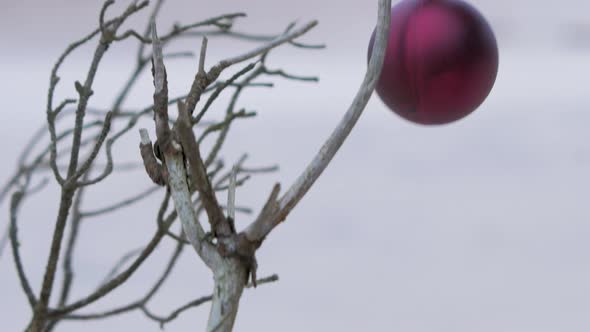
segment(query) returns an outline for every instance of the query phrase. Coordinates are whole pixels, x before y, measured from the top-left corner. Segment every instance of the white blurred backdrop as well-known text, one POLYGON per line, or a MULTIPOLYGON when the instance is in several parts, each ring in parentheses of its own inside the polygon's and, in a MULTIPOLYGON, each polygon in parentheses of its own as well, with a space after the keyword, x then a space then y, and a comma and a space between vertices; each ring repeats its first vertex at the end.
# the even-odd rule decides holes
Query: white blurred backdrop
MULTIPOLYGON (((470 1, 486 16, 496 32, 500 50, 500 67, 496 86, 482 107, 462 121, 441 127, 418 127, 395 116, 374 96, 356 128, 328 169, 284 224, 274 231, 258 253, 259 276, 278 272, 281 281, 244 293, 235 331, 267 331, 542 332, 590 330, 590 139, 590 92, 590 1, 485 1, 470 1)), ((315 153, 348 106, 365 72, 367 40, 374 26, 377 0, 231 1, 169 0, 158 23, 163 32, 175 21, 189 22, 228 12, 245 11, 249 16, 237 22, 236 30, 255 33, 279 33, 294 19, 301 24, 316 18, 321 24, 301 41, 328 44, 321 52, 282 47, 269 58, 269 64, 296 74, 320 76, 319 84, 275 80, 275 89, 251 88, 240 99, 241 106, 258 111, 258 117, 235 122, 223 153, 228 164, 247 151, 250 165, 280 164, 279 173, 256 177, 237 192, 237 203, 259 209, 275 180, 287 187, 315 153)), ((1 181, 12 175, 21 146, 44 121, 50 68, 66 45, 95 28, 101 1, 59 0, 0 1, 0 108, 5 119, 0 122, 1 181)), ((140 210, 133 208, 102 218, 84 221, 78 252, 75 257, 76 278, 71 299, 78 299, 94 289, 121 254, 144 244, 154 231, 154 218, 161 193, 140 210)), ((28 200, 21 212, 19 234, 25 267, 36 293, 40 286, 59 198, 54 183, 48 189, 28 200)), ((184 252, 177 270, 150 307, 162 316, 193 298, 211 293, 212 277, 191 249, 184 252)), ((0 331, 22 331, 31 316, 18 282, 10 250, 6 250, 0 260, 0 331)), ((92 107, 107 107, 130 72, 136 43, 129 41, 111 46, 98 74, 91 103, 92 107)), ((83 312, 95 311, 135 300, 157 279, 175 243, 165 239, 159 249, 127 284, 83 312)), ((149 187, 149 179, 140 171, 118 174, 98 186, 87 196, 86 209, 103 206, 149 187)), ((90 323, 64 322, 57 331, 159 331, 159 325, 136 313, 90 323)), ((73 80, 83 80, 93 48, 85 46, 65 64, 57 97, 74 97, 73 80)), ((192 58, 169 63, 170 92, 174 96, 187 92, 198 63, 192 58)), ((185 313, 165 327, 171 331, 203 330, 209 306, 205 305, 185 313)), ((222 38, 210 40, 208 65, 223 56, 237 54, 256 45, 222 38)), ((126 104, 127 108, 146 106, 151 100, 151 76, 145 73, 126 104)), ((133 131, 114 152, 123 161, 139 161, 138 135, 133 131)), ((198 51, 199 39, 185 39, 173 46, 177 50, 198 51)), ((0 230, 4 230, 8 220, 8 203, 1 205, 0 230)), ((147 12, 129 21, 142 30, 147 12)), ((252 216, 238 215, 238 228, 251 220, 252 216)), ((211 117, 220 116, 223 107, 212 108, 211 117)), ((111 14, 127 4, 119 0, 111 14)))

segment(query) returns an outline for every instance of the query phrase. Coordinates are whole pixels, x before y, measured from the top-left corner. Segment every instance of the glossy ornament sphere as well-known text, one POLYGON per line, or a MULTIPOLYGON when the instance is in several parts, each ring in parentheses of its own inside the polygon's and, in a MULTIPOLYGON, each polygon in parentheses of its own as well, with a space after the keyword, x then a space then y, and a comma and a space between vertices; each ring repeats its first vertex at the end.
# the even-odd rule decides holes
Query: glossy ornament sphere
MULTIPOLYGON (((402 0, 392 8, 390 35, 383 68, 375 90, 388 107, 403 118, 413 122, 426 125, 445 124, 462 118, 474 111, 486 98, 494 85, 498 68, 498 50, 493 31, 485 19, 475 8, 460 0, 402 0)), ((371 55, 375 36, 374 31, 369 44, 369 60, 371 55)))

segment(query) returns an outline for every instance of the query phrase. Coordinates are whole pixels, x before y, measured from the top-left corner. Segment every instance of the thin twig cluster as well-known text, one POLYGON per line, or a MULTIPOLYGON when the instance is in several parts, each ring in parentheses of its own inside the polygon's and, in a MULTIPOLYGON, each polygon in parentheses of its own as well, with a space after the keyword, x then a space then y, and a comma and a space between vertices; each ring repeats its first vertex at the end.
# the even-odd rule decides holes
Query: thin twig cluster
MULTIPOLYGON (((273 87, 272 83, 254 82, 257 77, 275 75, 295 79, 299 77, 268 69, 260 59, 243 68, 225 80, 218 80, 221 71, 234 64, 264 54, 283 40, 264 51, 256 50, 250 55, 230 59, 217 67, 205 81, 197 81, 189 94, 171 98, 163 105, 151 104, 136 110, 123 110, 122 106, 140 76, 152 62, 153 53, 146 54, 146 45, 152 44, 150 24, 142 34, 132 29, 119 33, 127 19, 148 7, 148 1, 134 1, 118 16, 108 20, 108 10, 115 1, 106 1, 100 12, 97 29, 67 47, 55 64, 51 72, 46 113, 48 122, 34 133, 18 158, 16 171, 0 189, 0 201, 13 190, 10 205, 10 224, 0 240, 0 256, 9 242, 19 279, 34 316, 27 327, 28 331, 52 331, 60 321, 101 319, 138 310, 161 325, 169 322, 186 310, 211 300, 211 296, 204 296, 181 306, 167 315, 154 314, 148 307, 149 301, 154 297, 171 273, 187 242, 184 234, 174 234, 169 229, 177 219, 177 212, 168 212, 170 193, 160 186, 150 186, 129 198, 101 207, 85 207, 83 198, 86 191, 110 176, 113 172, 136 170, 141 164, 118 163, 112 153, 114 145, 135 126, 140 118, 150 116, 154 109, 184 101, 194 110, 199 99, 203 96, 207 98, 204 106, 188 122, 187 133, 193 134, 193 129, 201 129, 197 139, 200 144, 206 137, 217 134, 213 148, 206 156, 201 176, 210 181, 208 197, 195 194, 192 203, 199 213, 210 208, 209 199, 215 198, 214 192, 228 191, 232 171, 223 173, 224 163, 219 155, 230 127, 234 121, 255 116, 255 112, 237 109, 237 101, 241 93, 248 87, 273 87), (82 298, 73 300, 69 296, 75 280, 75 267, 72 260, 77 248, 77 240, 83 229, 84 220, 104 216, 132 206, 157 192, 166 192, 156 219, 156 230, 148 243, 142 248, 125 253, 98 287, 82 298), (27 198, 44 189, 51 181, 46 177, 47 171, 51 172, 61 190, 60 204, 42 285, 38 290, 29 282, 20 253, 19 223, 18 214, 27 198), (129 279, 152 254, 165 237, 178 243, 161 276, 143 297, 109 311, 80 313, 80 309, 84 309, 112 292, 129 279), (133 71, 107 111, 88 106, 93 95, 93 84, 103 58, 112 45, 128 38, 135 38, 139 44, 133 71), (68 98, 56 104, 56 88, 60 82, 59 70, 72 52, 98 38, 89 69, 84 80, 74 82, 76 97, 68 98), (203 117, 220 95, 228 89, 233 89, 231 100, 221 121, 204 121, 203 117), (59 132, 57 126, 71 120, 73 125, 59 132), (97 158, 101 151, 106 154, 106 164, 98 163, 97 158), (55 284, 60 265, 63 277, 59 286, 55 284), (45 148, 39 149, 47 132, 50 136, 45 148), (111 132, 115 122, 123 124, 117 132, 111 132), (49 299, 56 296, 57 307, 51 306, 49 299)), ((245 13, 231 13, 188 24, 176 24, 160 38, 162 50, 179 36, 226 35, 230 37, 263 42, 274 41, 281 36, 274 38, 235 32, 231 29, 236 19, 245 17, 245 13), (217 30, 199 31, 211 27, 217 30)), ((274 172, 277 166, 253 168, 245 167, 246 154, 235 164, 234 173, 239 175, 235 185, 243 185, 252 174, 274 172)), ((155 165, 147 174, 156 175, 159 161, 142 152, 145 167, 155 165)), ((162 59, 190 58, 194 56, 193 52, 160 53, 162 59)), ((149 22, 155 22, 164 1, 160 0, 155 3, 149 16, 149 22)), ((258 284, 279 280, 277 275, 258 280, 258 284)), ((151 178, 156 184, 165 185, 166 173, 159 178, 151 178)), ((223 216, 227 208, 218 204, 217 218, 223 216)), ((234 210, 244 213, 252 213, 251 209, 238 206, 234 210)), ((299 47, 317 48, 322 46, 300 44, 299 47)), ((318 80, 303 76, 302 80, 318 80)))
POLYGON ((273 229, 284 220, 327 166, 361 115, 378 79, 384 57, 389 26, 390 0, 379 0, 379 18, 374 50, 365 78, 350 107, 332 134, 293 185, 281 195, 280 185, 276 183, 258 216, 241 231, 235 225, 236 212, 251 213, 249 208, 236 205, 235 187, 244 185, 252 174, 274 172, 277 166, 255 168, 245 166, 246 154, 227 170, 220 155, 233 122, 255 116, 255 112, 238 107, 240 94, 252 87, 272 87, 271 83, 256 81, 262 77, 277 77, 301 81, 317 81, 316 77, 293 75, 282 69, 268 68, 268 56, 275 48, 285 45, 313 49, 324 46, 306 44, 296 40, 317 25, 316 20, 300 27, 290 24, 281 34, 262 36, 233 31, 233 23, 244 13, 232 13, 189 24, 175 24, 168 33, 158 36, 155 22, 165 0, 156 0, 144 32, 122 28, 128 19, 148 7, 148 1, 134 1, 119 15, 107 18, 114 0, 107 0, 99 12, 97 29, 67 47, 51 71, 46 110, 47 124, 35 133, 19 157, 16 171, 0 191, 0 202, 12 191, 8 232, 0 241, 0 256, 5 243, 9 242, 19 281, 31 308, 32 316, 26 331, 52 331, 62 321, 102 319, 135 311, 163 326, 188 309, 212 301, 207 331, 232 331, 242 289, 278 280, 276 275, 257 280, 256 252, 273 229), (156 192, 163 193, 152 237, 143 247, 124 253, 100 284, 81 298, 71 299, 71 291, 76 279, 73 257, 77 251, 77 241, 87 219, 101 217, 135 205, 156 192), (19 212, 29 197, 42 190, 51 182, 46 178, 34 181, 49 170, 60 189, 59 206, 41 286, 37 290, 30 284, 20 252, 19 212), (154 314, 149 305, 173 271, 186 245, 192 247, 215 276, 214 294, 201 297, 180 306, 166 315, 154 314), (95 79, 104 56, 113 45, 130 37, 138 42, 134 68, 108 111, 90 107, 95 79), (92 304, 108 295, 127 281, 155 251, 164 238, 175 242, 176 246, 161 275, 142 297, 105 311, 92 311, 92 304), (126 199, 99 207, 84 206, 84 197, 88 190, 118 171, 134 170, 142 166, 154 184, 126 199), (170 98, 165 62, 181 57, 193 57, 193 52, 165 53, 167 46, 179 36, 202 37, 197 73, 187 93, 170 98), (60 68, 76 49, 97 39, 91 63, 83 80, 74 82, 75 97, 56 102, 60 68), (147 129, 140 129, 140 163, 125 164, 113 156, 113 148, 121 138, 135 128, 140 118, 153 116, 156 140, 152 145, 147 129), (258 42, 262 45, 244 53, 224 59, 206 69, 208 37, 225 36, 258 42), (123 105, 140 76, 151 65, 154 88, 153 101, 141 109, 122 109, 123 105), (231 93, 221 121, 204 120, 221 93, 231 93), (214 136, 213 143, 207 152, 202 150, 204 139, 214 136), (227 207, 221 204, 217 196, 226 190, 228 195, 227 207), (221 80, 222 75, 243 62, 250 62, 221 80), (179 219, 182 227, 178 234, 170 228, 179 219), (207 217, 208 232, 200 221, 202 214, 207 217), (176 106, 178 117, 170 116, 170 106, 176 106), (62 130, 56 129, 67 120, 73 123, 62 130), (105 153, 106 163, 96 161, 100 153, 105 153), (40 147, 47 132, 50 140, 40 147), (64 277, 56 279, 58 272, 64 277))

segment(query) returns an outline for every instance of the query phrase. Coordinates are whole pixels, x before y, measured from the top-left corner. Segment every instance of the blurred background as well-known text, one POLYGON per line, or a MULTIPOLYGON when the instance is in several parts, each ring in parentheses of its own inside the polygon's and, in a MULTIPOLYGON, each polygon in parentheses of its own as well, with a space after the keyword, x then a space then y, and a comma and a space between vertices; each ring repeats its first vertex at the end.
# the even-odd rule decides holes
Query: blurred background
MULTIPOLYGON (((278 273, 281 281, 245 291, 235 331, 354 331, 459 332, 590 331, 590 205, 590 142, 588 133, 590 97, 590 1, 468 1, 480 10, 494 28, 500 49, 500 69, 494 90, 480 109, 458 123, 437 127, 411 125, 388 110, 375 95, 337 157, 286 222, 274 231, 258 253, 259 276, 278 273)), ((223 155, 228 165, 236 161, 242 153, 249 152, 248 166, 280 165, 280 172, 255 177, 237 191, 237 203, 258 211, 276 180, 288 186, 311 159, 349 105, 365 73, 367 41, 375 25, 377 0, 221 1, 169 0, 162 11, 158 27, 165 32, 176 21, 187 23, 230 12, 245 11, 249 17, 236 21, 236 31, 270 34, 281 33, 289 23, 318 19, 321 24, 300 41, 328 44, 325 50, 302 50, 287 46, 271 54, 268 64, 295 74, 320 76, 319 84, 272 79, 274 89, 251 88, 240 99, 241 106, 259 112, 256 118, 237 121, 230 132, 223 155)), ((95 28, 102 1, 56 0, 0 1, 0 108, 6 117, 0 122, 1 180, 6 182, 15 170, 16 159, 24 143, 45 120, 45 108, 50 69, 65 46, 95 28)), ((75 261, 76 277, 71 299, 77 299, 92 291, 122 254, 145 243, 152 234, 161 191, 139 207, 84 222, 75 261)), ((54 183, 27 201, 21 211, 19 234, 24 265, 37 294, 44 270, 59 197, 54 183)), ((192 250, 185 250, 176 271, 149 308, 164 316, 183 303, 211 292, 212 276, 192 250)), ((101 65, 90 106, 106 109, 131 72, 137 43, 131 40, 113 45, 101 65)), ((0 256, 0 319, 3 331, 22 331, 31 315, 18 281, 9 248, 0 256)), ((123 286, 83 312, 97 311, 132 301, 144 294, 161 273, 175 243, 164 239, 158 252, 123 286)), ((86 209, 105 206, 149 187, 149 180, 142 171, 118 173, 88 192, 86 209)), ((57 331, 160 331, 159 326, 136 311, 127 315, 89 323, 63 322, 57 331)), ((64 65, 57 94, 59 99, 75 96, 73 80, 83 80, 95 42, 75 53, 64 65)), ((187 92, 197 67, 196 59, 180 59, 168 62, 171 97, 187 92)), ((257 44, 222 38, 210 40, 207 63, 254 48, 257 44)), ((169 331, 203 330, 209 307, 205 305, 188 311, 166 326, 169 331)), ((152 93, 151 76, 144 72, 124 107, 132 109, 149 105, 152 93)), ((134 129, 113 152, 123 161, 139 162, 138 136, 134 129)), ((187 38, 173 44, 172 49, 198 51, 201 39, 187 38)), ((143 31, 148 11, 131 19, 128 25, 143 31)), ((3 233, 9 219, 6 198, 1 207, 0 228, 3 233)), ((225 106, 223 97, 210 112, 211 118, 220 117, 225 106)), ((239 215, 236 222, 239 228, 252 220, 253 216, 239 215)), ((128 3, 121 0, 108 13, 115 14, 128 3)), ((144 123, 155 137, 150 120, 144 123)))

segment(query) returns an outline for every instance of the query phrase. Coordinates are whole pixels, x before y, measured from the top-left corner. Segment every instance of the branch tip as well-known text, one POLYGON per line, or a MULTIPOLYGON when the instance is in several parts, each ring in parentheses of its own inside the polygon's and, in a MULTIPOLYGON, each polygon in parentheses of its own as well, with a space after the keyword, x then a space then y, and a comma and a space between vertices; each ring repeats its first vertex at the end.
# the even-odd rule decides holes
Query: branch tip
POLYGON ((153 54, 152 58, 154 69, 154 78, 155 94, 160 93, 164 89, 165 79, 165 69, 163 61, 163 55, 161 42, 159 38, 158 38, 156 22, 152 21, 151 25, 152 37, 152 44, 153 54))
POLYGON ((151 141, 147 129, 143 128, 142 127, 139 131, 141 139, 141 144, 144 145, 150 144, 151 146, 151 141))
POLYGON ((229 219, 230 218, 235 221, 235 199, 236 185, 236 181, 238 169, 239 167, 236 165, 234 165, 231 172, 230 179, 228 194, 227 211, 229 219))
POLYGON ((206 53, 207 52, 208 38, 205 36, 204 35, 202 42, 199 61, 198 73, 202 75, 205 74, 205 68, 204 70, 206 53))

